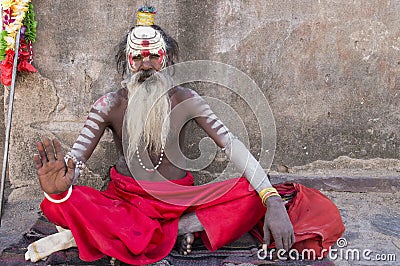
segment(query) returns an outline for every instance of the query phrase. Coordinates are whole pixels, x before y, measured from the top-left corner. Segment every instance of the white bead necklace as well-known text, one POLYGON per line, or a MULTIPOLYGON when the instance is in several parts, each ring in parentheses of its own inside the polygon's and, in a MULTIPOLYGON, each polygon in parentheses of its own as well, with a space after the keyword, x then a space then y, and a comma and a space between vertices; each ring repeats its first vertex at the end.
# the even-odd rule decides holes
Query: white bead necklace
POLYGON ((140 150, 136 149, 136 155, 138 159, 139 163, 142 167, 145 170, 149 172, 153 172, 158 169, 158 168, 162 162, 164 154, 164 148, 161 148, 161 152, 159 160, 157 164, 152 168, 148 168, 143 164, 139 154, 139 151, 140 150))

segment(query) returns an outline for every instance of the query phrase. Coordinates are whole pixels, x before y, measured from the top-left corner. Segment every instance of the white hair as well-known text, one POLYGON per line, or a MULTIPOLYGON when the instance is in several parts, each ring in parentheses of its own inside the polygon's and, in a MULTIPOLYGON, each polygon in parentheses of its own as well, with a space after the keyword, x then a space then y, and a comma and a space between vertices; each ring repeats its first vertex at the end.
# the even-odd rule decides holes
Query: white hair
POLYGON ((171 106, 170 99, 168 94, 171 84, 171 77, 163 72, 158 72, 153 74, 143 82, 140 81, 147 76, 145 72, 141 71, 131 76, 129 80, 124 81, 128 90, 128 103, 124 119, 124 129, 126 136, 124 136, 125 147, 125 155, 127 162, 133 158, 137 149, 143 150, 147 149, 151 152, 159 153, 161 149, 165 147, 166 140, 170 130, 170 121, 169 117, 171 106))

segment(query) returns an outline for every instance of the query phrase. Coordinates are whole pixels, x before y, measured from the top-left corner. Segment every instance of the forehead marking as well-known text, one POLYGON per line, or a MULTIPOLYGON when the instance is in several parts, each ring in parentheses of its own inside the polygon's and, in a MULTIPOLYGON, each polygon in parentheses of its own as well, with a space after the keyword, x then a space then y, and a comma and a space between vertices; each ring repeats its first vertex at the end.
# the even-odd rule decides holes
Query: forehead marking
POLYGON ((147 57, 150 56, 150 51, 148 50, 143 50, 142 49, 141 54, 143 57, 147 57))
POLYGON ((142 42, 142 46, 145 47, 149 47, 150 43, 148 40, 143 40, 142 42))

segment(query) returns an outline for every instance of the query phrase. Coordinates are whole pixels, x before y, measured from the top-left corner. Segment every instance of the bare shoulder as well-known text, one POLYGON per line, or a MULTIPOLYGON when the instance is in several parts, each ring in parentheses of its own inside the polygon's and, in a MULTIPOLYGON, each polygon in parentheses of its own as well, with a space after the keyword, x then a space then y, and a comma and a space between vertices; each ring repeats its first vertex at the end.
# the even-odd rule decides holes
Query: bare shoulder
POLYGON ((93 105, 92 109, 93 109, 105 115, 109 114, 110 112, 111 111, 121 105, 122 101, 126 100, 127 95, 126 90, 122 89, 118 89, 120 90, 109 92, 100 97, 93 105))
POLYGON ((189 99, 195 98, 199 97, 200 99, 201 97, 198 93, 191 89, 186 87, 178 86, 172 90, 170 95, 172 99, 179 103, 189 99))
POLYGON ((179 111, 186 113, 186 115, 192 117, 196 117, 200 114, 202 114, 204 110, 209 109, 209 107, 205 100, 195 91, 191 89, 179 86, 179 87, 174 88, 172 92, 171 97, 172 108, 179 106, 179 111))

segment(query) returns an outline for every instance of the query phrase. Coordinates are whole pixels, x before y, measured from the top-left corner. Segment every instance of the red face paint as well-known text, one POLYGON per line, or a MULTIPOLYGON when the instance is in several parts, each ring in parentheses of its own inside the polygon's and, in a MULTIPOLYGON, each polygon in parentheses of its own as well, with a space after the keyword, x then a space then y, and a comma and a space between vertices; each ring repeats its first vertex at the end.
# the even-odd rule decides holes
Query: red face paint
POLYGON ((161 49, 159 51, 158 49, 159 58, 158 63, 160 63, 160 65, 163 61, 166 53, 161 49))
POLYGON ((143 57, 147 57, 150 56, 150 51, 148 50, 143 50, 142 49, 141 54, 143 57))
POLYGON ((149 43, 150 44, 148 40, 143 40, 142 42, 142 46, 145 47, 149 47, 149 43))
POLYGON ((129 53, 128 58, 129 63, 132 68, 133 68, 133 64, 134 64, 132 57, 132 53, 129 53))

